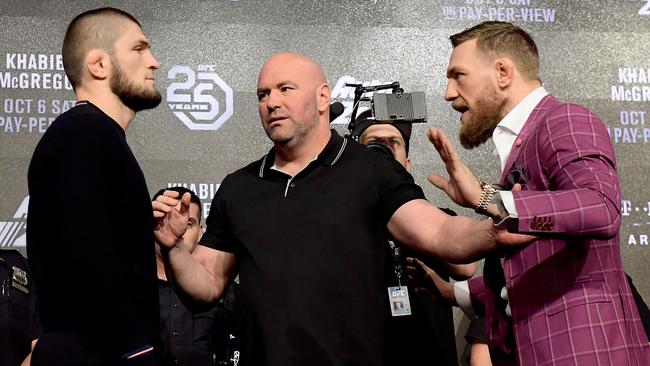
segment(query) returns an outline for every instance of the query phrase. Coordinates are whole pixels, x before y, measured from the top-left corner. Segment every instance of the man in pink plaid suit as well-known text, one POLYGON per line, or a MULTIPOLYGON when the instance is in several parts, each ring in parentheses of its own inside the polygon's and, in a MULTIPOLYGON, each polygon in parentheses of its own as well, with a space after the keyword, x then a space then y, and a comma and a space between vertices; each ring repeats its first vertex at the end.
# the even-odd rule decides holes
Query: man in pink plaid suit
POLYGON ((440 130, 432 129, 429 136, 446 164, 449 180, 433 174, 428 178, 458 203, 492 217, 498 227, 539 237, 536 242, 509 247, 487 257, 483 276, 454 286, 455 299, 467 313, 485 316, 489 344, 495 363, 529 365, 650 365, 650 351, 629 286, 623 272, 619 248, 620 206, 621 198, 613 148, 607 131, 600 119, 582 106, 561 103, 545 91, 538 76, 539 58, 535 43, 525 31, 509 23, 485 22, 451 37, 453 49, 448 69, 448 84, 445 97, 461 115, 460 141, 465 148, 473 148, 492 138, 495 142, 501 163, 502 173, 499 186, 480 184, 460 159, 447 138, 440 130))

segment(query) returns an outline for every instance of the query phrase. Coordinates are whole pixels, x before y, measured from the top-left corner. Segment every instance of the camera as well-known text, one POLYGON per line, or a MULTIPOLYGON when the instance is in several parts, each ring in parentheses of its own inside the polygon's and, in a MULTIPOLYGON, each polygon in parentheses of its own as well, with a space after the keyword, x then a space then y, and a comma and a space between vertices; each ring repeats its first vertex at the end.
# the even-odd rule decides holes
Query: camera
POLYGON ((395 158, 395 157, 391 149, 385 145, 381 143, 377 142, 372 142, 368 144, 367 143, 366 147, 380 154, 390 156, 391 158, 395 158))
POLYGON ((366 86, 359 84, 354 84, 346 83, 346 86, 355 88, 355 95, 352 112, 348 126, 349 132, 347 136, 357 141, 361 133, 371 124, 388 123, 422 123, 427 121, 426 102, 425 92, 417 92, 407 93, 400 87, 399 82, 394 82, 389 84, 366 86), (371 103, 370 116, 365 116, 357 122, 357 112, 359 105, 362 101, 371 103), (392 89, 392 93, 373 93, 373 97, 364 97, 363 94, 388 89, 392 89))
MULTIPOLYGON (((407 154, 412 123, 421 123, 426 122, 427 118, 425 92, 405 93, 397 81, 389 84, 366 86, 359 84, 346 84, 346 86, 355 88, 355 96, 350 121, 348 125, 349 132, 345 137, 358 141, 362 133, 371 125, 384 123, 393 125, 402 135, 406 143, 407 154), (371 108, 357 116, 357 110, 361 101, 371 103, 371 108), (392 93, 373 93, 372 97, 364 97, 363 94, 392 88, 392 93)), ((378 142, 374 142, 365 146, 375 151, 394 157, 392 150, 388 147, 378 142)))
POLYGON ((422 122, 426 122, 427 117, 426 108, 425 92, 403 93, 379 94, 375 94, 372 101, 372 109, 374 117, 377 121, 390 122, 409 122, 413 123, 422 122))

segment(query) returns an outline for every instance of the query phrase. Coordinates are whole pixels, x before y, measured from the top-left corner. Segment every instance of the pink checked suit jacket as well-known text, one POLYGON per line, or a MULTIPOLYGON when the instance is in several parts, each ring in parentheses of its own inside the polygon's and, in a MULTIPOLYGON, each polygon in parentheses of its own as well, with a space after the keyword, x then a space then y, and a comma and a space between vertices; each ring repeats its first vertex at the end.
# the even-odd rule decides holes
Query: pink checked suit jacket
POLYGON ((472 304, 479 314, 486 316, 486 328, 492 352, 515 352, 517 363, 524 366, 567 365, 650 365, 650 350, 630 289, 623 272, 619 246, 620 208, 621 198, 613 148, 607 131, 600 119, 582 106, 561 103, 549 94, 538 104, 528 119, 513 146, 501 180, 503 185, 509 172, 518 167, 526 169, 527 181, 522 191, 513 193, 519 217, 519 231, 543 235, 541 239, 521 249, 511 250, 500 254, 512 315, 510 320, 497 305, 500 289, 487 269, 484 276, 469 281, 472 304), (513 332, 515 347, 514 351, 505 340, 508 332, 513 332))

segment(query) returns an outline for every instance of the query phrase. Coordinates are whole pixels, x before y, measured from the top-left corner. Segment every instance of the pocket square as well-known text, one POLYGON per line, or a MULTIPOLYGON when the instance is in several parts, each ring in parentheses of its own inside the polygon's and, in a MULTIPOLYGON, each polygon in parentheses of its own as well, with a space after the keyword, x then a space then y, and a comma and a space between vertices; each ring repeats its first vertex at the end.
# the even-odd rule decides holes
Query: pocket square
POLYGON ((513 169, 509 171, 506 177, 506 184, 503 186, 504 190, 512 190, 512 187, 516 184, 525 185, 528 179, 525 167, 520 164, 513 169))

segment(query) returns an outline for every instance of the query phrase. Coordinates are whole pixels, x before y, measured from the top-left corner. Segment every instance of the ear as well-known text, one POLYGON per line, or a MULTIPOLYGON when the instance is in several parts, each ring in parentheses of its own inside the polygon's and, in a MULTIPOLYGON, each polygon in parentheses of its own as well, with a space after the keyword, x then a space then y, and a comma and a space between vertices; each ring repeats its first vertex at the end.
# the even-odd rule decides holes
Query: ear
POLYGON ((406 168, 407 172, 411 172, 412 167, 412 163, 408 157, 406 160, 405 166, 405 170, 406 168))
POLYGON ((516 68, 513 62, 508 58, 502 57, 495 60, 494 64, 496 75, 496 80, 498 85, 500 89, 504 89, 508 87, 513 82, 516 72, 516 68))
POLYGON ((106 79, 109 75, 109 71, 112 66, 110 59, 108 55, 105 51, 98 49, 91 49, 87 54, 84 60, 84 65, 86 69, 89 73, 92 78, 101 80, 106 79))
POLYGON ((321 85, 317 88, 317 97, 318 109, 320 113, 324 113, 329 107, 331 98, 331 90, 329 85, 325 83, 321 85))

